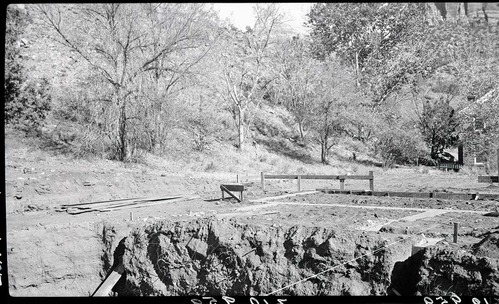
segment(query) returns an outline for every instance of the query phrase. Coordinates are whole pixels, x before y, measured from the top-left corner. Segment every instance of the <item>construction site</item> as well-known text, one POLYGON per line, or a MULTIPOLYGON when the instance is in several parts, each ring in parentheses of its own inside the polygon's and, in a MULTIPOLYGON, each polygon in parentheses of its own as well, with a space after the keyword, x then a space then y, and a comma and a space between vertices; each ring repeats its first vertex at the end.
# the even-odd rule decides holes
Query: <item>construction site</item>
MULTIPOLYGON (((437 170, 419 173, 413 169, 373 170, 365 174, 325 175, 279 175, 263 173, 259 175, 219 174, 210 176, 169 176, 156 170, 143 173, 134 168, 125 169, 106 164, 106 172, 98 170, 105 164, 90 163, 71 170, 72 164, 58 165, 61 171, 44 170, 53 159, 46 158, 23 166, 7 165, 7 251, 9 292, 13 296, 182 296, 190 295, 303 296, 321 295, 340 296, 398 296, 435 295, 490 296, 499 294, 499 212, 499 188, 496 175, 478 176, 437 170)), ((23 154, 11 155, 12 163, 23 154)))
POLYGON ((53 3, 11 4, 6 7, 4 103, 4 187, 2 191, 6 216, 6 235, 1 237, 6 252, 1 252, 2 287, 6 287, 12 301, 29 297, 77 297, 102 300, 123 297, 181 297, 189 304, 214 304, 210 297, 243 297, 246 304, 283 304, 285 298, 317 296, 342 297, 388 303, 407 297, 420 304, 499 304, 499 3, 438 2, 215 3, 166 2, 162 3, 53 3))

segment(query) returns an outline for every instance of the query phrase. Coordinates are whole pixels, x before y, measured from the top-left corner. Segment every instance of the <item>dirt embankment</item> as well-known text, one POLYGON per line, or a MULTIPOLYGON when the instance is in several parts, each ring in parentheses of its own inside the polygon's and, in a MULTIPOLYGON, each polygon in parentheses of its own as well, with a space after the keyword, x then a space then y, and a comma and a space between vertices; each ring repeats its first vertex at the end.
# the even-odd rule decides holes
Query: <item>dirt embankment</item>
POLYGON ((491 234, 473 246, 473 252, 466 252, 451 244, 440 244, 410 256, 411 246, 415 239, 399 237, 390 239, 385 235, 374 232, 349 232, 301 226, 286 227, 262 226, 238 223, 234 220, 199 219, 194 221, 182 222, 161 221, 135 228, 117 250, 124 255, 125 276, 114 289, 120 296, 140 295, 148 296, 203 295, 289 295, 293 296, 314 295, 394 295, 394 291, 402 295, 445 295, 453 292, 460 295, 482 295, 487 296, 499 294, 499 260, 496 256, 499 248, 497 235, 491 234))
POLYGON ((90 296, 107 274, 116 259, 115 255, 119 242, 130 232, 129 223, 125 222, 118 223, 100 222, 83 222, 79 223, 62 225, 58 224, 38 226, 8 233, 8 244, 7 251, 9 290, 11 296, 33 297, 58 296, 90 296))
POLYGON ((451 244, 438 244, 416 254, 404 262, 396 263, 393 273, 393 282, 388 291, 392 294, 392 288, 402 295, 420 294, 427 295, 446 295, 451 292, 465 296, 486 296, 499 295, 499 231, 485 236, 483 240, 472 246, 472 252, 467 252, 451 244))
POLYGON ((159 222, 135 229, 125 241, 123 259, 126 275, 126 282, 114 289, 121 295, 263 295, 272 293, 276 295, 385 295, 390 282, 391 270, 396 261, 403 260, 410 254, 411 246, 405 242, 401 242, 394 246, 385 247, 390 242, 377 233, 336 231, 332 229, 299 226, 289 227, 264 227, 238 223, 233 220, 218 220, 202 219, 190 222, 159 222), (297 284, 295 283, 308 277, 313 277, 297 284))
POLYGON ((181 295, 359 295, 412 295, 419 294, 447 295, 451 292, 461 295, 499 295, 499 233, 496 229, 482 236, 482 240, 465 250, 456 244, 442 243, 411 256, 411 245, 420 241, 416 235, 404 235, 389 233, 298 225, 276 225, 268 223, 241 223, 234 219, 201 218, 193 220, 155 220, 136 222, 131 221, 69 224, 65 226, 51 225, 16 232, 16 241, 9 246, 9 283, 12 296, 89 296, 118 261, 123 260, 125 274, 114 288, 116 295, 170 296, 181 295))

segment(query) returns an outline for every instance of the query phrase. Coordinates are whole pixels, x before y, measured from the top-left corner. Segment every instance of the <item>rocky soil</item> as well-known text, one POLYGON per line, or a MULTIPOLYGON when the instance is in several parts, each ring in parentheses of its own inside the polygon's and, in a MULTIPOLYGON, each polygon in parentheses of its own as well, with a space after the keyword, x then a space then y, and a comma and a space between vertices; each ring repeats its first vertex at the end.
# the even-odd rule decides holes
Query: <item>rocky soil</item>
POLYGON ((281 295, 292 296, 315 295, 423 295, 448 295, 453 292, 459 295, 478 296, 489 296, 499 294, 498 232, 489 233, 468 252, 455 244, 440 243, 436 246, 426 248, 411 256, 411 245, 420 243, 422 239, 374 232, 354 232, 334 229, 300 226, 264 226, 238 223, 235 219, 218 219, 213 218, 179 222, 161 221, 134 228, 118 249, 125 267, 125 276, 114 290, 121 296, 250 295, 281 295))
POLYGON ((120 295, 162 296, 170 295, 264 295, 272 293, 276 295, 385 295, 387 287, 390 283, 391 270, 396 261, 408 257, 411 248, 408 240, 402 240, 395 245, 386 247, 392 240, 376 233, 362 232, 355 233, 333 229, 307 227, 303 226, 281 227, 269 227, 239 223, 233 219, 205 219, 187 222, 174 222, 164 221, 155 223, 133 230, 124 243, 123 262, 125 266, 126 282, 117 288, 120 295))

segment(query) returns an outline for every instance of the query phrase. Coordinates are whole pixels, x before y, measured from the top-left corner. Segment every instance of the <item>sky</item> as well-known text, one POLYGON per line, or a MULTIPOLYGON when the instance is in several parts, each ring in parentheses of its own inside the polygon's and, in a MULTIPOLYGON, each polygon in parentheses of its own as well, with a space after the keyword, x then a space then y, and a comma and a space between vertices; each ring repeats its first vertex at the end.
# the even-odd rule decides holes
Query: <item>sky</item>
MULTIPOLYGON (((232 24, 233 24, 240 29, 243 30, 248 26, 252 26, 254 22, 253 12, 253 8, 257 3, 215 3, 214 8, 218 11, 220 16, 222 19, 229 18, 232 24)), ((285 14, 287 22, 296 32, 302 34, 306 33, 306 28, 302 26, 306 19, 306 15, 313 3, 277 3, 285 14)))

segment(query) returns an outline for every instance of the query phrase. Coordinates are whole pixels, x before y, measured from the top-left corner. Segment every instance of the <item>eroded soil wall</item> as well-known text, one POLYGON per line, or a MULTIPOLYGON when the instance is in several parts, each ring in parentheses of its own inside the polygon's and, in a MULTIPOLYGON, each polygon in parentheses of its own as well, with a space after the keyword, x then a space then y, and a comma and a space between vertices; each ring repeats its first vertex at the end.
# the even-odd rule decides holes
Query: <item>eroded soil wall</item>
POLYGON ((385 295, 391 279, 391 271, 396 261, 404 260, 410 255, 411 245, 404 241, 388 246, 394 240, 387 240, 381 234, 373 232, 350 232, 300 226, 287 227, 240 224, 232 219, 200 219, 195 221, 185 222, 158 222, 134 229, 124 243, 123 263, 125 267, 126 277, 122 285, 115 288, 120 295, 142 295, 146 296, 159 295, 263 295, 271 293, 278 295, 385 295), (295 283, 311 276, 312 278, 296 284, 295 283))

